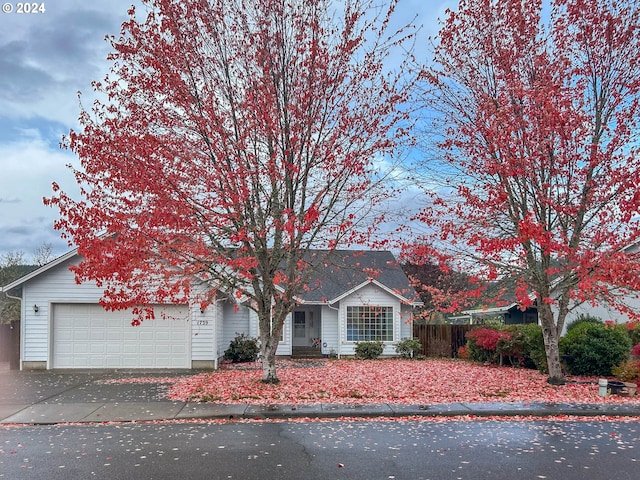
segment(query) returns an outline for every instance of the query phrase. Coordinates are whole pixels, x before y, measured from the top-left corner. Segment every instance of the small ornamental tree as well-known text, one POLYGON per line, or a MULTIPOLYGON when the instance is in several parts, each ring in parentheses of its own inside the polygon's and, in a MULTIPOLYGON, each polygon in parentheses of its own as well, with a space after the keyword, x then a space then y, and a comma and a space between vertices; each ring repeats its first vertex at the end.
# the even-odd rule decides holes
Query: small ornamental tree
POLYGON ((494 362, 500 358, 501 361, 500 345, 504 342, 510 342, 511 336, 508 332, 490 328, 480 328, 470 332, 466 335, 468 348, 471 356, 475 361, 494 362))
POLYGON ((338 245, 366 241, 380 218, 374 207, 391 192, 381 186, 381 173, 374 160, 391 161, 398 145, 408 137, 407 101, 412 79, 403 62, 390 74, 384 66, 391 51, 405 52, 410 33, 389 30, 395 0, 385 7, 375 0, 350 0, 334 5, 328 0, 144 0, 145 14, 140 19, 132 6, 119 38, 109 38, 113 48, 111 74, 93 85, 103 100, 80 112, 81 131, 71 131, 62 144, 79 156, 80 168, 73 171, 81 188, 81 198, 73 198, 54 184, 54 196, 45 202, 58 208, 62 216, 55 226, 77 247, 83 261, 73 269, 78 281, 95 280, 105 291, 100 303, 111 309, 135 308, 136 323, 153 317, 153 303, 198 302, 203 308, 221 297, 237 298, 257 313, 264 382, 277 382, 275 355, 286 316, 295 308, 297 295, 306 288, 313 264, 306 255, 313 248, 335 249, 338 245))
MULTIPOLYGON (((22 252, 10 252, 0 256, 0 286, 5 286, 18 278, 29 271, 25 269, 23 254, 22 252)), ((20 302, 19 298, 12 295, 8 292, 0 292, 0 324, 7 324, 20 320, 20 302)))
MULTIPOLYGON (((541 0, 519 1, 460 0, 458 11, 448 11, 436 42, 432 67, 424 69, 424 106, 431 110, 438 136, 432 141, 441 151, 438 175, 422 183, 433 187, 427 193, 428 205, 416 218, 427 227, 408 258, 414 262, 421 258, 435 259, 446 268, 470 272, 477 288, 462 292, 465 298, 444 297, 452 310, 463 305, 464 298, 477 301, 485 287, 505 278, 516 283, 515 293, 522 309, 536 303, 545 345, 550 383, 564 382, 557 343, 571 308, 585 302, 604 302, 635 318, 639 316, 622 301, 626 293, 640 291, 640 254, 637 248, 626 248, 640 241, 640 155, 638 138, 640 114, 640 6, 637 0, 551 0, 547 9, 541 0)), ((504 300, 499 292, 494 300, 504 300)))

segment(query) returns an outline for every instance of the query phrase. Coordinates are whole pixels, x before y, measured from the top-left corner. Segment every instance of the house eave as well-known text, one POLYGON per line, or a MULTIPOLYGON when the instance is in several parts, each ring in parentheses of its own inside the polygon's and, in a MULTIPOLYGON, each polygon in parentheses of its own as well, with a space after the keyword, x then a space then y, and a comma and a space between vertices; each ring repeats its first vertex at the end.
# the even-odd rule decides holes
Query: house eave
POLYGON ((25 275, 17 279, 11 283, 0 288, 0 291, 6 292, 22 285, 30 280, 51 269, 73 258, 78 255, 78 250, 76 248, 56 258, 48 263, 25 275))
POLYGON ((413 300, 407 298, 380 282, 374 279, 369 279, 364 282, 334 298, 326 301, 325 304, 334 304, 340 301, 356 292, 364 287, 372 284, 382 289, 391 295, 399 299, 401 303, 410 305, 415 306, 419 306, 423 304, 422 302, 417 302, 413 300))

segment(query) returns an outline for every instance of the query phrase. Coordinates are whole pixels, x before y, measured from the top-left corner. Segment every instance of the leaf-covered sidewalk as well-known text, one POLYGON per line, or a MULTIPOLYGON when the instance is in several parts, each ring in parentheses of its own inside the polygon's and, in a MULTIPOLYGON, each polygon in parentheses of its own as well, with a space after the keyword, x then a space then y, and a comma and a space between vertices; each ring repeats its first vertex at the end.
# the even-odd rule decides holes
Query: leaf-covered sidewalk
POLYGON ((552 386, 546 383, 546 376, 534 370, 506 367, 487 366, 457 360, 437 360, 415 361, 391 359, 370 361, 354 360, 326 360, 304 361, 279 360, 277 364, 280 383, 276 385, 262 384, 259 363, 224 366, 219 371, 172 379, 167 396, 171 400, 254 404, 381 403, 428 404, 466 402, 546 402, 569 403, 640 403, 640 397, 598 396, 597 378, 572 378, 573 382, 560 386, 552 386))

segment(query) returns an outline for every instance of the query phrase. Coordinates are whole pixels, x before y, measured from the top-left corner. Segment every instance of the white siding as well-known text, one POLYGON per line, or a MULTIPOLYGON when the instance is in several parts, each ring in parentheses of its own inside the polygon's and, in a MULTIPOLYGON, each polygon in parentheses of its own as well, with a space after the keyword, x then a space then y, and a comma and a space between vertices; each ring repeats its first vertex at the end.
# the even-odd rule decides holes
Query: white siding
POLYGON ((248 331, 248 335, 254 338, 259 338, 260 334, 259 333, 259 323, 257 313, 253 310, 249 309, 245 307, 241 307, 246 309, 249 321, 248 331))
MULTIPOLYGON (((236 328, 235 332, 244 332, 251 337, 259 339, 259 324, 256 312, 244 306, 240 306, 239 311, 234 313, 234 320, 232 320, 234 327, 228 326, 228 310, 225 309, 225 335, 228 335, 230 330, 236 328), (242 317, 242 322, 238 321, 238 316, 242 317), (241 327, 245 329, 240 330, 241 327)), ((290 339, 291 331, 291 315, 288 315, 284 324, 284 341, 279 344, 275 355, 291 356, 291 343, 290 339)), ((234 332, 229 342, 235 336, 234 332)))
POLYGON ((400 330, 400 338, 395 340, 400 340, 409 338, 413 338, 413 307, 409 305, 401 305, 400 330))
POLYGON ((322 328, 321 337, 322 353, 326 355, 330 354, 332 350, 337 354, 339 351, 339 341, 338 318, 338 312, 336 309, 326 306, 322 306, 321 311, 321 330, 322 328))
POLYGON ((388 306, 393 308, 394 317, 393 328, 393 340, 385 343, 383 355, 395 355, 395 347, 393 343, 401 339, 401 304, 398 298, 392 295, 375 285, 370 284, 360 289, 340 302, 339 317, 339 328, 341 341, 339 355, 354 355, 355 351, 355 342, 347 341, 346 316, 348 306, 368 305, 375 306, 388 306))
POLYGON ((202 313, 199 306, 191 306, 192 329, 191 348, 192 360, 197 361, 210 361, 215 359, 214 330, 216 323, 216 316, 217 310, 215 304, 205 309, 202 313))
POLYGON ((229 347, 224 345, 224 307, 226 302, 220 301, 216 303, 216 349, 214 357, 216 361, 222 358, 224 351, 229 347))
POLYGON ((251 337, 255 337, 250 330, 249 311, 246 307, 237 305, 231 302, 225 302, 223 306, 223 315, 224 319, 223 324, 223 335, 220 343, 221 347, 221 357, 229 346, 231 341, 236 337, 238 333, 244 333, 251 337))
MULTIPOLYGON (((567 324, 576 319, 581 315, 588 315, 600 318, 604 321, 609 320, 619 323, 626 323, 630 321, 630 318, 625 314, 619 312, 614 308, 605 304, 597 304, 593 305, 588 302, 575 307, 567 316, 562 334, 566 333, 566 328, 567 324)), ((629 296, 625 298, 624 303, 636 312, 640 310, 640 299, 629 296)), ((557 316, 558 310, 555 304, 552 308, 554 315, 557 316)))
POLYGON ((283 330, 283 341, 280 342, 276 351, 276 355, 289 356, 292 354, 292 332, 291 328, 292 320, 292 316, 290 313, 286 318, 284 323, 283 330))

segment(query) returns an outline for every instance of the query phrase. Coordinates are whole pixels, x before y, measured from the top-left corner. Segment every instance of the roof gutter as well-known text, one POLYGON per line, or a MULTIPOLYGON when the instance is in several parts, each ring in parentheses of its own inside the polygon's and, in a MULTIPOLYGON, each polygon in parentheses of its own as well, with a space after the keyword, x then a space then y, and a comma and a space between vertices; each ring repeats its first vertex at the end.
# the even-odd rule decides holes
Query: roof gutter
POLYGON ((4 294, 5 292, 6 297, 10 299, 17 300, 21 303, 22 302, 22 298, 21 297, 17 297, 9 294, 10 293, 3 291, 5 290, 0 289, 4 294))

